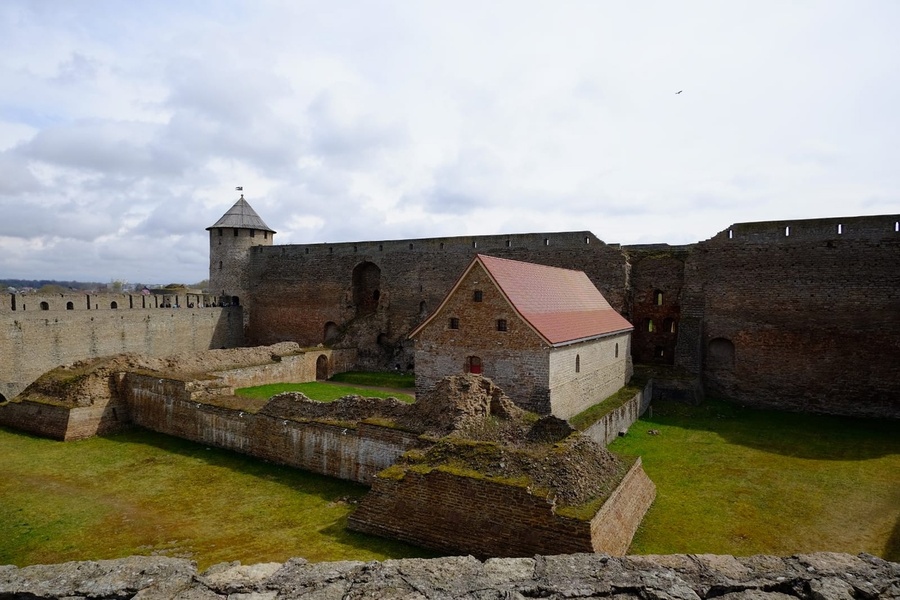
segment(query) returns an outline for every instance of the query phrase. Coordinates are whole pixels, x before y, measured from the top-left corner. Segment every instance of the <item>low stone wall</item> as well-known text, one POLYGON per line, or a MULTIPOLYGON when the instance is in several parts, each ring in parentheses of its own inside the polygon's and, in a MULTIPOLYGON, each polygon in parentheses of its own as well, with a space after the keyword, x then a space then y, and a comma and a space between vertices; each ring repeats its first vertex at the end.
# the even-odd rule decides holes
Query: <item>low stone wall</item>
POLYGON ((202 599, 351 598, 416 598, 424 600, 526 598, 589 598, 702 600, 716 598, 727 600, 832 600, 900 598, 900 565, 863 554, 815 553, 782 558, 770 556, 684 555, 610 557, 592 554, 489 559, 481 562, 472 557, 391 560, 383 562, 358 562, 310 563, 298 557, 283 563, 268 563, 244 566, 239 563, 221 563, 200 574, 189 560, 163 557, 130 557, 125 559, 23 567, 0 566, 0 600, 27 599, 32 600, 106 598, 202 599))
POLYGON ((348 520, 349 529, 401 540, 448 553, 462 552, 481 557, 498 556, 531 556, 537 553, 566 553, 599 551, 622 554, 626 551, 636 528, 655 497, 655 489, 638 461, 591 522, 557 515, 552 501, 534 495, 525 487, 455 474, 436 469, 424 474, 408 469, 401 479, 384 474, 373 482, 371 490, 348 520))
POLYGON ((642 462, 639 457, 621 482, 591 521, 590 529, 594 551, 620 556, 626 553, 643 518, 656 496, 655 485, 642 469, 642 462))
POLYGON ((62 440, 66 439, 70 409, 66 407, 62 407, 28 401, 11 401, 0 405, 0 425, 51 439, 62 440))
POLYGON ((246 411, 207 404, 193 396, 186 382, 165 379, 128 373, 127 391, 132 421, 137 425, 163 433, 213 446, 228 449, 275 462, 342 479, 370 483, 378 472, 395 463, 402 453, 419 443, 417 435, 383 426, 364 423, 343 425, 301 420, 267 414, 256 414, 246 411))
POLYGON ((605 446, 612 442, 620 433, 628 430, 648 408, 653 394, 653 381, 649 381, 645 387, 626 403, 603 416, 582 432, 582 434, 605 446))

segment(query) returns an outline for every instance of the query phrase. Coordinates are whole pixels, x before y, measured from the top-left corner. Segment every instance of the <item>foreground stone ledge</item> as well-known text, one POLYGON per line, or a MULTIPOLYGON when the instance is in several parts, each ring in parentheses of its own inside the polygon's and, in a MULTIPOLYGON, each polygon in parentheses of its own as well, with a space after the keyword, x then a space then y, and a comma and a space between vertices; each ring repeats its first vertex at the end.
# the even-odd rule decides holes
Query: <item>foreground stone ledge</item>
POLYGON ((192 561, 161 557, 132 557, 116 560, 78 562, 22 567, 0 566, 0 600, 69 599, 206 599, 257 600, 287 598, 327 599, 360 598, 448 599, 599 598, 666 600, 692 600, 700 598, 721 598, 726 600, 781 599, 838 600, 900 598, 900 565, 866 554, 813 553, 782 558, 769 556, 738 557, 714 555, 628 556, 620 559, 599 554, 583 554, 489 559, 483 562, 471 557, 390 560, 382 562, 354 562, 310 563, 303 559, 245 566, 235 562, 216 565, 200 574, 192 561))

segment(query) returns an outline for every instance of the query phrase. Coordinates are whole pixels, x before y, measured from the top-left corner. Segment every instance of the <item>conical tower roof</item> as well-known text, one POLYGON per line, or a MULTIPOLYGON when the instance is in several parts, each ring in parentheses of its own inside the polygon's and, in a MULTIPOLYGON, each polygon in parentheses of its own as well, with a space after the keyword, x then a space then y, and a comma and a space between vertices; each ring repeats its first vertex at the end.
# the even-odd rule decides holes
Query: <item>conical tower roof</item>
POLYGON ((250 229, 265 231, 276 233, 273 229, 269 228, 244 198, 242 194, 239 200, 214 224, 206 229, 210 230, 215 228, 250 229))

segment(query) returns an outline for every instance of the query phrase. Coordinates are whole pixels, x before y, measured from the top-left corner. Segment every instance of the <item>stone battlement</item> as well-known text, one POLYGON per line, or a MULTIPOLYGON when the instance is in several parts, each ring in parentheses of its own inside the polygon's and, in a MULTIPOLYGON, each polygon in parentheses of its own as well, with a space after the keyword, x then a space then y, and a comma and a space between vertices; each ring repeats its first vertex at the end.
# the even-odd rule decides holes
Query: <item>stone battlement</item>
POLYGON ((879 216, 841 217, 816 219, 737 223, 718 233, 707 242, 717 243, 772 244, 802 241, 856 240, 865 240, 878 241, 886 239, 900 240, 900 215, 880 215, 879 216))

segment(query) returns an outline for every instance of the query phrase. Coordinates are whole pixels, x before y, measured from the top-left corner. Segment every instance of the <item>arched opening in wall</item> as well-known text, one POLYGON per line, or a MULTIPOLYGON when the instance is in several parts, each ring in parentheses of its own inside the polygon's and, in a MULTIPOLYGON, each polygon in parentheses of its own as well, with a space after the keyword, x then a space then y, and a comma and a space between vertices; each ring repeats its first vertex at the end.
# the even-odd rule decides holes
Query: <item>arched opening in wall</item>
POLYGON ((49 305, 46 301, 42 301, 41 303, 40 301, 40 310, 44 311, 49 310, 49 305))
POLYGON ((735 361, 735 347, 731 340, 724 338, 714 338, 708 343, 707 362, 707 367, 711 369, 721 370, 726 369, 732 369, 735 361))
POLYGON ((655 330, 655 325, 653 320, 651 319, 646 319, 644 325, 644 329, 648 332, 654 332, 655 330))
POLYGON ((663 331, 667 333, 676 333, 676 322, 673 318, 668 318, 664 320, 663 327, 663 331))
POLYGON ((1 404, 7 401, 7 399, 1 392, 0 394, 0 404, 1 404))
POLYGON ((70 301, 66 303, 66 310, 74 310, 74 306, 73 302, 70 301))
POLYGON ((240 301, 238 296, 232 296, 231 299, 231 305, 234 306, 240 306, 240 301))
POLYGON ((660 346, 656 346, 655 349, 654 354, 656 358, 665 358, 665 351, 664 347, 660 346))
POLYGON ((580 355, 577 354, 575 360, 575 371, 576 373, 580 373, 580 355))
POLYGON ((474 374, 482 374, 483 370, 483 366, 481 358, 476 356, 469 356, 466 361, 466 372, 474 374))
POLYGON ((654 304, 660 307, 663 303, 663 292, 660 290, 655 290, 654 293, 654 304))
POLYGON ((319 355, 316 361, 316 380, 324 381, 328 379, 328 358, 324 355, 319 355))
POLYGON ((330 344, 335 341, 338 337, 340 333, 339 328, 336 323, 332 322, 327 322, 324 327, 323 338, 323 342, 326 344, 330 344))
POLYGON ((381 271, 379 267, 373 263, 369 262, 362 262, 353 269, 352 276, 352 292, 353 302, 356 307, 357 315, 371 314, 376 312, 380 295, 380 279, 381 271))
POLYGON ((113 309, 117 309, 118 307, 118 305, 116 301, 112 301, 110 304, 110 308, 113 309))

